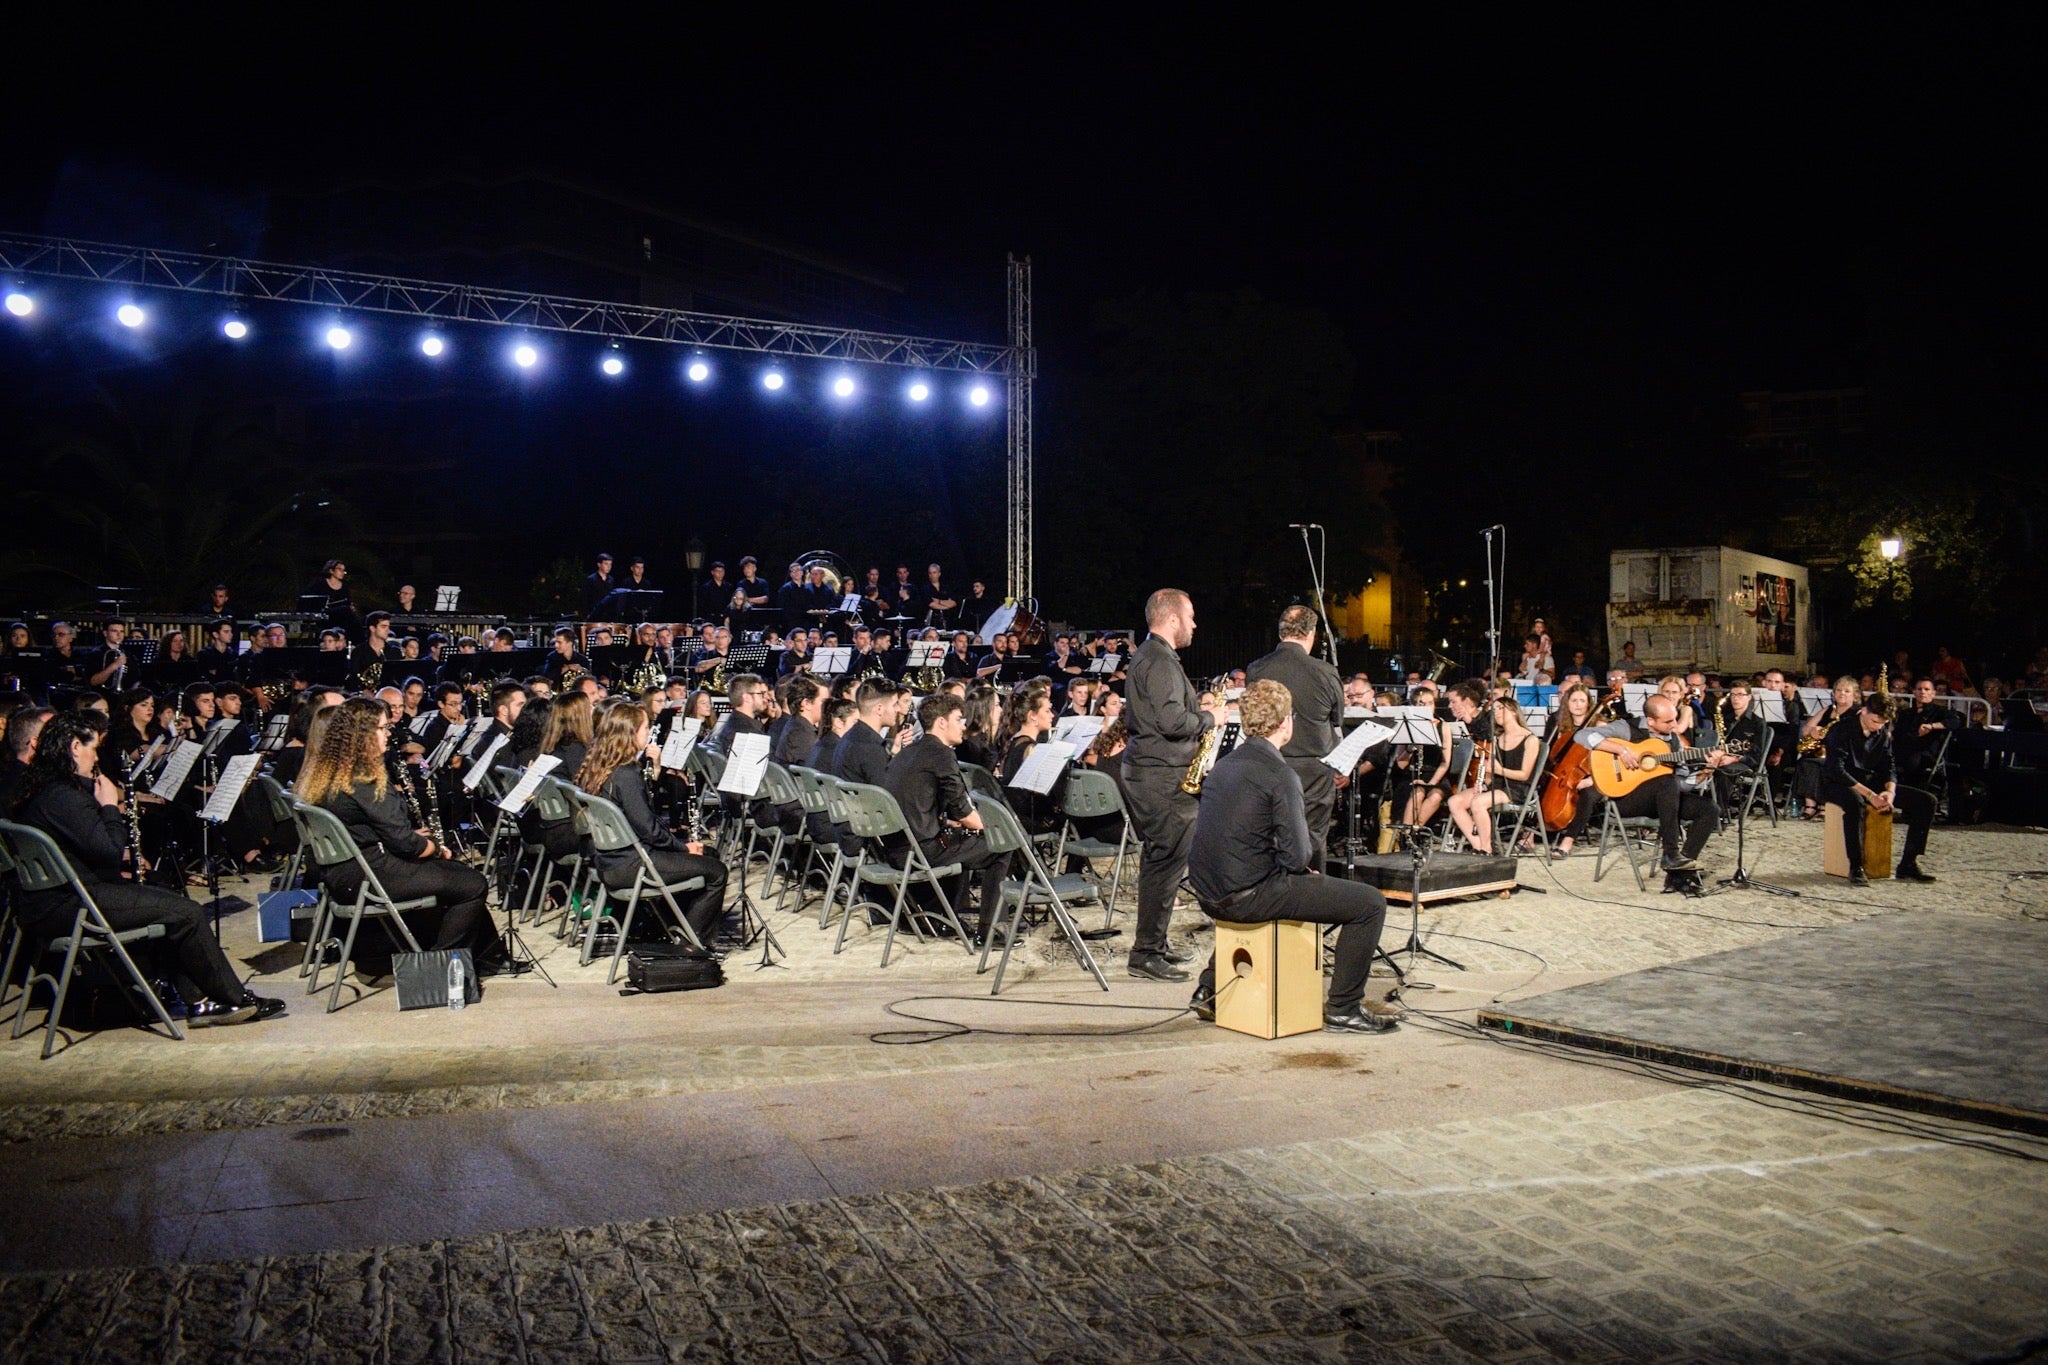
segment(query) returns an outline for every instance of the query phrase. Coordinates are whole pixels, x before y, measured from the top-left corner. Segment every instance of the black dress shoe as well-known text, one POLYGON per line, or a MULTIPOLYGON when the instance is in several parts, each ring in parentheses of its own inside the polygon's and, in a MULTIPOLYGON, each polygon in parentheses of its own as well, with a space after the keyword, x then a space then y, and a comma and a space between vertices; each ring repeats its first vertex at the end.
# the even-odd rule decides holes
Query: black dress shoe
POLYGON ((1368 1012, 1355 1007, 1347 1010, 1333 1012, 1326 1010, 1323 1016, 1324 1031, 1363 1033, 1384 1033, 1394 1031, 1399 1025, 1392 1016, 1368 1012))
POLYGON ((281 999, 256 996, 253 992, 246 992, 241 1003, 246 1007, 252 1007, 255 1011, 253 1018, 257 1021, 265 1020, 283 1015, 287 1008, 287 1002, 281 999))
POLYGON ((1183 965, 1194 960, 1196 954, 1192 949, 1178 948, 1170 945, 1160 951, 1159 955, 1175 965, 1183 965))
POLYGON ((1156 952, 1134 953, 1127 959, 1127 972, 1131 977, 1176 982, 1188 980, 1190 973, 1156 952))
POLYGON ((1849 880, 1852 887, 1867 888, 1870 884, 1870 880, 1862 870, 1858 869, 1851 872, 1849 880))
POLYGON ((243 1023, 257 1017, 257 1006, 240 1002, 228 1003, 205 999, 188 1006, 185 1022, 188 1027, 208 1027, 243 1023))
POLYGON ((1667 855, 1662 858, 1660 863, 1661 869, 1669 873, 1690 871, 1697 868, 1698 864, 1696 860, 1682 855, 1667 855))
POLYGON ((1895 872, 1895 877, 1900 880, 1921 883, 1934 883, 1937 878, 1919 868, 1915 862, 1901 862, 1895 872))
POLYGON ((1214 993, 1198 989, 1191 999, 1189 1007, 1194 1016, 1203 1022, 1214 1023, 1216 1015, 1214 993))

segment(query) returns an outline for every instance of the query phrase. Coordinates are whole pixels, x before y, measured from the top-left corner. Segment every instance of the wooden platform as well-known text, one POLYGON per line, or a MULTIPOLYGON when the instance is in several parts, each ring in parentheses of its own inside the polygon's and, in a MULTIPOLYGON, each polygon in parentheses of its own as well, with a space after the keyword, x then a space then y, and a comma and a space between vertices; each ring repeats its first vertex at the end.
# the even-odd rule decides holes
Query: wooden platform
MULTIPOLYGON (((1514 888, 1517 883, 1517 860, 1476 854, 1436 852, 1430 856, 1422 872, 1420 903, 1425 904, 1462 897, 1496 893, 1514 888)), ((1362 856, 1346 875, 1379 888, 1388 901, 1407 905, 1413 898, 1414 871, 1410 855, 1405 853, 1362 856)))

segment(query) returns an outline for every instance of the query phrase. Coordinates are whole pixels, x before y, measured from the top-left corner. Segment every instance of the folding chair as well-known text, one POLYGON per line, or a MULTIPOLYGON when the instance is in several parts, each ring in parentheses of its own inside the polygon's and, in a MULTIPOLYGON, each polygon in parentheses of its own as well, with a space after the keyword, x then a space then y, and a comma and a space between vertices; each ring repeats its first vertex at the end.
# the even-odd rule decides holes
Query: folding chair
MULTIPOLYGON (((871 846, 864 841, 851 860, 847 859, 842 848, 838 850, 833 868, 829 875, 819 919, 819 929, 826 929, 829 925, 832 906, 842 883, 846 891, 845 914, 850 917, 855 901, 859 870, 869 856, 871 846)), ((828 775, 821 775, 827 817, 837 829, 852 829, 850 807, 842 780, 828 775)))
POLYGON ((323 869, 323 888, 307 949, 306 963, 311 973, 307 993, 317 994, 325 946, 329 941, 335 916, 347 917, 349 926, 341 947, 326 1013, 336 1012, 357 933, 364 918, 387 918, 411 951, 420 952, 420 947, 402 917, 403 911, 433 907, 435 900, 430 896, 398 901, 387 892, 343 823, 323 807, 294 803, 300 831, 315 863, 323 869), (363 880, 353 902, 344 906, 331 891, 335 869, 353 864, 363 880))
MULTIPOLYGON (((259 773, 254 780, 261 797, 266 801, 274 823, 278 825, 290 825, 297 831, 299 824, 293 810, 293 800, 278 782, 268 775, 259 773)), ((305 866, 306 850, 302 832, 298 847, 292 852, 276 885, 279 890, 294 889, 305 866)))
POLYGON ((1655 817, 1624 817, 1620 815, 1613 800, 1603 801, 1602 831, 1596 858, 1593 880, 1598 883, 1604 875, 1604 865, 1613 842, 1618 841, 1626 857, 1640 892, 1648 888, 1638 861, 1636 845, 1638 837, 1647 834, 1653 838, 1658 836, 1660 821, 1655 817))
POLYGON ((1493 820, 1495 850, 1505 850, 1509 856, 1520 857, 1519 842, 1526 829, 1534 834, 1546 858, 1550 856, 1551 842, 1541 814, 1542 787, 1550 756, 1549 746, 1537 737, 1538 755, 1523 801, 1517 803, 1492 807, 1489 813, 1493 820), (1502 836, 1503 823, 1512 824, 1504 841, 1502 836))
MULTIPOLYGON (((745 851, 741 861, 742 877, 750 866, 757 835, 769 844, 766 872, 761 890, 764 899, 780 868, 785 850, 794 858, 796 846, 801 846, 808 855, 810 841, 807 833, 789 834, 779 823, 763 824, 752 817, 751 808, 746 822, 747 832, 745 851)), ((757 797, 766 801, 771 814, 784 807, 801 805, 801 794, 789 770, 771 761, 766 766, 757 797)), ((801 910, 801 878, 791 878, 777 895, 775 906, 778 913, 793 886, 797 891, 801 910)))
MULTIPOLYGON (((529 848, 535 857, 521 911, 530 913, 532 922, 537 923, 545 914, 545 896, 550 887, 561 886, 563 900, 563 919, 556 936, 566 939, 576 928, 578 890, 588 878, 589 869, 580 849, 552 862, 548 857, 544 842, 529 845, 522 844, 522 858, 529 848)), ((545 825, 574 824, 578 809, 573 800, 576 791, 571 784, 550 775, 541 780, 532 797, 532 804, 538 820, 545 825)))
POLYGON ((600 922, 612 922, 617 940, 607 975, 607 984, 615 982, 637 909, 645 893, 654 891, 668 907, 675 925, 694 947, 705 947, 674 899, 674 893, 701 890, 707 884, 701 875, 670 882, 664 880, 648 852, 634 834, 621 809, 608 800, 578 792, 579 824, 586 828, 595 848, 601 852, 632 851, 638 859, 632 884, 622 893, 614 893, 600 876, 596 878, 596 898, 582 952, 582 962, 588 965, 600 922), (623 917, 614 917, 608 908, 613 894, 625 894, 626 900, 623 917))
MULTIPOLYGON (((845 859, 836 838, 828 844, 808 837, 805 858, 797 874, 799 901, 797 909, 801 912, 803 891, 813 870, 825 871, 827 904, 845 864, 845 859)), ((828 775, 803 765, 794 765, 788 770, 808 825, 813 815, 829 820, 827 788, 835 780, 828 775)), ((824 927, 823 913, 820 928, 824 927)))
POLYGON ((1067 910, 1070 904, 1099 899, 1100 891, 1092 880, 1079 874, 1050 875, 1017 816, 1004 802, 977 792, 972 798, 984 824, 984 835, 994 852, 1013 854, 1013 869, 1021 865, 1022 875, 1008 877, 1003 881, 989 939, 983 944, 977 972, 986 972, 992 939, 999 934, 1005 942, 990 993, 998 995, 1012 950, 1021 933, 1027 908, 1048 908, 1079 958, 1106 992, 1109 984, 1067 910), (1006 907, 1015 906, 1005 924, 1006 907))
POLYGON ((1743 820, 1752 815, 1759 804, 1766 810, 1772 827, 1776 828, 1779 821, 1779 813, 1777 803, 1772 796, 1769 783, 1770 773, 1766 766, 1760 766, 1747 777, 1738 780, 1737 793, 1737 806, 1743 820))
POLYGON ((686 772, 692 779, 700 818, 711 837, 717 838, 722 847, 729 842, 723 839, 722 809, 717 790, 726 768, 727 756, 700 743, 693 747, 686 763, 686 772), (716 830, 712 829, 713 816, 718 816, 716 830))
MULTIPOLYGON (((52 938, 42 953, 62 948, 63 964, 56 974, 33 970, 23 985, 10 1038, 18 1039, 25 1030, 34 987, 42 982, 54 991, 47 1013, 41 1060, 52 1057, 66 999, 81 953, 107 953, 151 1009, 156 1020, 147 1027, 154 1033, 156 1021, 164 1025, 174 1040, 184 1040, 185 1032, 172 1018, 126 952, 126 944, 163 937, 163 925, 124 931, 114 931, 69 862, 48 835, 32 827, 0 821, 0 845, 13 872, 19 895, 67 889, 78 899, 70 933, 52 938)), ((26 929, 17 922, 6 962, 7 975, 11 977, 15 951, 26 938, 26 929)))
POLYGON ((961 761, 958 765, 970 795, 989 795, 1007 806, 1009 798, 994 774, 977 764, 961 761))
POLYGON ((1114 859, 1109 895, 1104 899, 1105 911, 1104 929, 1112 927, 1125 858, 1137 855, 1139 847, 1119 789, 1111 775, 1084 766, 1071 769, 1057 799, 1056 810, 1065 820, 1052 860, 1054 866, 1063 866, 1067 855, 1090 859, 1106 857, 1114 859), (1082 838, 1076 831, 1075 820, 1102 817, 1113 814, 1120 818, 1118 841, 1112 846, 1107 840, 1082 838))
MULTIPOLYGON (((901 838, 906 864, 899 869, 881 856, 862 860, 854 869, 856 897, 860 885, 869 884, 895 888, 881 965, 886 968, 903 914, 909 886, 920 883, 929 885, 939 902, 940 912, 956 933, 964 951, 973 954, 969 936, 941 885, 943 878, 960 875, 964 870, 957 862, 932 866, 910 833, 896 797, 881 787, 841 782, 840 789, 845 797, 851 830, 865 841, 873 841, 879 846, 884 839, 901 838)), ((851 907, 840 928, 834 954, 840 952, 851 917, 851 907)), ((911 931, 922 941, 924 936, 912 917, 911 931)))

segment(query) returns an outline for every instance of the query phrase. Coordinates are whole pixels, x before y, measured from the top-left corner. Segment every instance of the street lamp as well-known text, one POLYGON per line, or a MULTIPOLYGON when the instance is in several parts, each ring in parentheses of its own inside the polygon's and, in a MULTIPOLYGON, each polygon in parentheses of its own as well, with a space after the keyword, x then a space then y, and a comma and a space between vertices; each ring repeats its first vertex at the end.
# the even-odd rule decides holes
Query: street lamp
POLYGON ((1901 538, 1895 536, 1881 539, 1879 548, 1882 555, 1887 561, 1895 561, 1900 558, 1903 550, 1903 542, 1901 538))
POLYGON ((685 562, 691 576, 692 608, 692 620, 698 619, 699 611, 698 597, 700 574, 706 558, 706 548, 701 539, 693 535, 685 546, 685 562))

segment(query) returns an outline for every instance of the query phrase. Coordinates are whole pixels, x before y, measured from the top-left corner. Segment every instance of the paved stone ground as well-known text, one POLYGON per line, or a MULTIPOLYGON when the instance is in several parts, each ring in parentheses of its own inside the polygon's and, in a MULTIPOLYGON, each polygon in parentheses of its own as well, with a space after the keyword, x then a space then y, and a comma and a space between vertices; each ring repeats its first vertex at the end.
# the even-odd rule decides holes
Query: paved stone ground
POLYGON ((1496 1360, 1967 1359, 2039 1349, 2048 1338, 2048 1174, 2043 1164, 1760 1105, 1710 1089, 1505 1119, 1207 1157, 669 1219, 207 1265, 0 1280, 0 1352, 21 1360, 1171 1360, 1496 1360))

